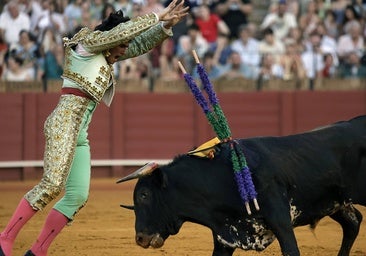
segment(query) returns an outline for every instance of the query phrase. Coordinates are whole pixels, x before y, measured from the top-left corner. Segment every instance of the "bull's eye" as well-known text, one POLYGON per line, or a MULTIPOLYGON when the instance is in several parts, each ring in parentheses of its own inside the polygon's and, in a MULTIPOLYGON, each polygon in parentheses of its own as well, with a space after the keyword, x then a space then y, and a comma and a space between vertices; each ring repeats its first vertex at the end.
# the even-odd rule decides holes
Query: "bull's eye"
POLYGON ((150 199, 150 191, 146 189, 143 189, 139 191, 137 199, 140 203, 146 202, 150 200, 149 197, 150 199))
POLYGON ((141 193, 140 198, 144 200, 145 199, 147 198, 148 194, 146 192, 142 192, 144 193, 141 193))

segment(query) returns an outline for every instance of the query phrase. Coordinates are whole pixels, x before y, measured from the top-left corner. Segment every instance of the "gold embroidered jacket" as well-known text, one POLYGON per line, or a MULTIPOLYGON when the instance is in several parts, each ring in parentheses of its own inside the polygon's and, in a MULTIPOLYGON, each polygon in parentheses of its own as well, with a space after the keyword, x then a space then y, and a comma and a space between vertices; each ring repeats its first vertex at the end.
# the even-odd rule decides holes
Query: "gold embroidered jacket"
POLYGON ((88 28, 84 28, 77 33, 72 39, 64 38, 65 52, 65 57, 64 72, 62 76, 64 79, 63 87, 69 87, 78 88, 89 94, 98 103, 102 100, 109 106, 111 103, 114 93, 114 89, 115 83, 113 75, 113 67, 107 63, 103 52, 121 44, 129 42, 129 45, 124 56, 122 56, 119 60, 127 59, 141 55, 147 52, 159 44, 168 37, 172 35, 171 30, 164 29, 161 24, 158 24, 159 20, 156 14, 152 13, 131 19, 129 22, 122 23, 108 31, 92 31, 88 28), (78 43, 90 54, 84 55, 79 54, 73 49, 78 43))

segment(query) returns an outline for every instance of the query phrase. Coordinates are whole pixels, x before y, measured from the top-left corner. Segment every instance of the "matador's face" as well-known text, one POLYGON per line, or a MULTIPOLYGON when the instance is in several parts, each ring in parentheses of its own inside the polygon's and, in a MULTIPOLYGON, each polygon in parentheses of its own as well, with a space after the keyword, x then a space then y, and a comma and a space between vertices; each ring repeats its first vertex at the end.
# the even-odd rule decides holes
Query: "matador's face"
POLYGON ((118 61, 118 59, 124 55, 128 47, 128 43, 124 44, 122 44, 115 47, 109 50, 110 55, 107 57, 106 58, 106 59, 109 64, 113 64, 118 61))

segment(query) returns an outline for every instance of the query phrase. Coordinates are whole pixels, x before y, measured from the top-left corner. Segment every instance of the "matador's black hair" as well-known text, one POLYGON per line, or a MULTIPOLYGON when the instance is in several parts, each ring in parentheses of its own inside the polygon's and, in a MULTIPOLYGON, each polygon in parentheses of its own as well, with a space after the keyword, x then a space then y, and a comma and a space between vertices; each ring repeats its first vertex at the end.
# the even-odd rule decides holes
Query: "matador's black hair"
POLYGON ((98 30, 99 31, 107 31, 117 26, 118 24, 126 22, 130 20, 130 18, 129 17, 125 17, 121 9, 119 11, 111 13, 107 18, 103 20, 101 24, 97 25, 94 30, 94 31, 98 30))

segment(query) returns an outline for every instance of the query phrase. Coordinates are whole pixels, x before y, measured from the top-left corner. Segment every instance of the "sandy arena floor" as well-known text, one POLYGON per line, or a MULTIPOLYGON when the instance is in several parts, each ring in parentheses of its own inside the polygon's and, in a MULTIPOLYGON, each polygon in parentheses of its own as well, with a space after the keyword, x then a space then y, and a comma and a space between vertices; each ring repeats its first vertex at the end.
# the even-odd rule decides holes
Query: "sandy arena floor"
MULTIPOLYGON (((213 246, 210 229, 191 223, 184 224, 179 234, 168 238, 163 247, 158 249, 143 249, 136 245, 134 239, 134 216, 133 212, 119 207, 119 203, 132 204, 132 193, 134 182, 116 185, 114 179, 93 179, 91 189, 89 201, 87 205, 79 214, 72 225, 65 228, 52 245, 49 251, 49 256, 105 256, 118 256, 122 255, 135 256, 156 256, 160 255, 189 256, 197 255, 202 256, 211 256, 213 246)), ((303 227, 295 229, 301 254, 305 256, 336 256, 340 246, 342 233, 340 225, 327 218, 321 221, 314 233, 307 227, 303 227)), ((9 219, 19 200, 25 192, 33 186, 37 181, 28 181, 26 182, 0 182, 0 230, 2 230, 9 219)), ((16 241, 13 256, 21 256, 30 246, 38 235, 50 207, 49 205, 43 212, 37 214, 21 231, 16 241)), ((351 256, 366 256, 366 223, 363 223, 359 236, 352 250, 351 256)), ((258 256, 281 255, 277 241, 260 253, 248 251, 236 250, 234 256, 258 256)), ((357 207, 362 213, 366 219, 366 207, 357 207)))

